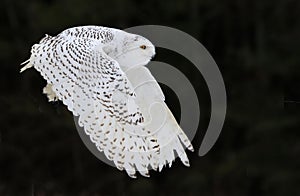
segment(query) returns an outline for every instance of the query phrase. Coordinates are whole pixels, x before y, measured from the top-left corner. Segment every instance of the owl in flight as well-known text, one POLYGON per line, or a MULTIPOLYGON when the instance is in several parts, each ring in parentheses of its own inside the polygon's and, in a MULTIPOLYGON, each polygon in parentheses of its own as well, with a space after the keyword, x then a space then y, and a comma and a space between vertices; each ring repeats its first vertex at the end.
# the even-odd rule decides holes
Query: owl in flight
POLYGON ((98 149, 121 170, 125 170, 129 176, 135 178, 137 170, 143 176, 149 176, 148 169, 161 170, 167 163, 170 168, 177 154, 185 166, 189 166, 189 161, 185 152, 185 148, 194 151, 191 143, 176 121, 164 101, 165 97, 159 85, 146 66, 155 54, 155 46, 144 37, 116 29, 98 26, 82 26, 67 29, 56 36, 46 35, 39 43, 32 46, 30 58, 25 62, 21 72, 33 66, 43 77, 48 82, 43 91, 50 101, 61 100, 74 115, 79 117, 78 123, 98 149))

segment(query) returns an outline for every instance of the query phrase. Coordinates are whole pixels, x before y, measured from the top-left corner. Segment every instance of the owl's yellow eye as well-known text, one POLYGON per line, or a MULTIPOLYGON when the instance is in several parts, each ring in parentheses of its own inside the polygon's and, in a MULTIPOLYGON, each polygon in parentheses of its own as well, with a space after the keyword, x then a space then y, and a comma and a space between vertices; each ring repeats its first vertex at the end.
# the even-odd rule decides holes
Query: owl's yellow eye
POLYGON ((140 48, 144 50, 145 48, 146 50, 146 46, 145 45, 141 45, 140 48))

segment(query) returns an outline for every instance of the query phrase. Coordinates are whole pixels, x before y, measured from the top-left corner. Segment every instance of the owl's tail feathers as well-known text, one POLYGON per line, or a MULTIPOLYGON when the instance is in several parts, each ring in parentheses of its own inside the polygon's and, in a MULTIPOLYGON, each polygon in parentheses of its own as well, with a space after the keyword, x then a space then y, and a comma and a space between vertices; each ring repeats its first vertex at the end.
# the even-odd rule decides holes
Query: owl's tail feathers
POLYGON ((26 60, 25 62, 21 63, 21 65, 25 65, 25 66, 21 68, 20 73, 21 73, 27 69, 32 67, 34 66, 30 63, 30 59, 26 60))

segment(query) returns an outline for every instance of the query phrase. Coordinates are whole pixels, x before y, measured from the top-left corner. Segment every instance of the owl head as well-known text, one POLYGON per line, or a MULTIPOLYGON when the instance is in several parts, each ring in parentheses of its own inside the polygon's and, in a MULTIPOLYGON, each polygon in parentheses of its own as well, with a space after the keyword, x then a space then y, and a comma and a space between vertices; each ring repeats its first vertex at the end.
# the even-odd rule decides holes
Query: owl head
POLYGON ((109 52, 108 55, 118 62, 123 71, 132 68, 136 66, 140 66, 148 64, 155 54, 155 47, 150 41, 143 37, 138 35, 127 33, 123 32, 123 36, 118 36, 122 38, 121 39, 115 40, 114 49, 109 52))

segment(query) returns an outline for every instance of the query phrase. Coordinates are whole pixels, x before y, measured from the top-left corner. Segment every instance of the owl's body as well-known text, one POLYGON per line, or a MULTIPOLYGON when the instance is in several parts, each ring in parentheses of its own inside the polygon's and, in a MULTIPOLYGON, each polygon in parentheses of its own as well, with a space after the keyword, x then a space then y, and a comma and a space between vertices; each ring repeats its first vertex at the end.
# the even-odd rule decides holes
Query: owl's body
POLYGON ((164 101, 164 95, 155 79, 145 66, 156 52, 154 46, 145 38, 116 29, 94 26, 82 26, 68 29, 54 37, 46 35, 38 44, 33 45, 30 58, 21 71, 34 66, 48 82, 43 92, 48 95, 49 101, 61 100, 75 116, 79 116, 79 125, 83 127, 86 134, 90 136, 91 141, 95 144, 99 151, 103 151, 108 159, 114 162, 119 170, 125 169, 129 176, 134 177, 137 169, 143 176, 148 176, 148 168, 161 169, 167 162, 170 166, 175 157, 174 150, 187 167, 189 163, 182 144, 189 149, 193 150, 191 143, 179 126, 164 101))

